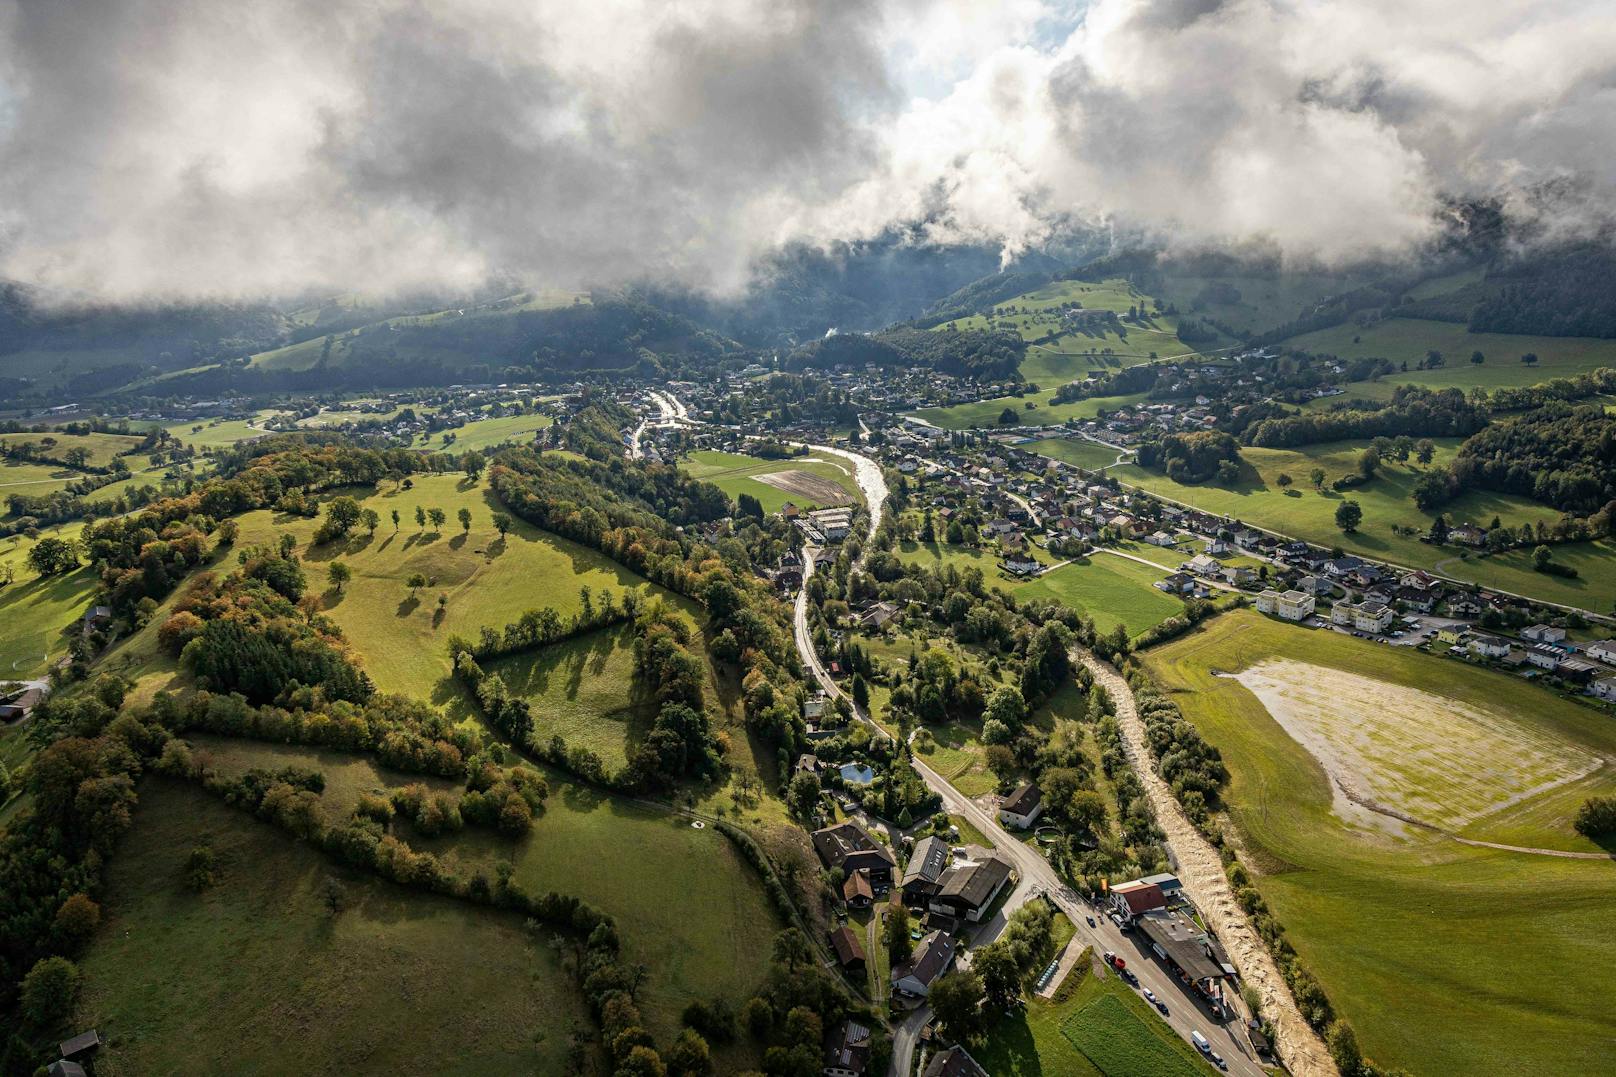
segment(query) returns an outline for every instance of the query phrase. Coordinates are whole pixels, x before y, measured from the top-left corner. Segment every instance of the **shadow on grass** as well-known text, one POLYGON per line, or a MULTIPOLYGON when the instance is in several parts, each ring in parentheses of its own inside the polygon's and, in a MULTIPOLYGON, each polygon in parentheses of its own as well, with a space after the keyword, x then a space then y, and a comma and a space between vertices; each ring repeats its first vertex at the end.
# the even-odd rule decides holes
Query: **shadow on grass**
POLYGON ((420 601, 417 595, 411 595, 399 604, 397 611, 397 616, 402 617, 407 617, 414 613, 420 606, 420 601))

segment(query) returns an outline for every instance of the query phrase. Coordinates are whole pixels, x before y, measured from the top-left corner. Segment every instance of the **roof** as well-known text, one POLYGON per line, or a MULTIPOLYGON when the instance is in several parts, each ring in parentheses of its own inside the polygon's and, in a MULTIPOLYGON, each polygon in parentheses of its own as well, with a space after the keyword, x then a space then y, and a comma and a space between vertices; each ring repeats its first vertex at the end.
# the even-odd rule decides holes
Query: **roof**
POLYGON ((86 1077, 86 1071, 79 1063, 63 1059, 51 1063, 47 1069, 48 1077, 86 1077))
POLYGON ((1000 809, 1018 815, 1026 815, 1036 808, 1041 802, 1041 791, 1034 783, 1024 783, 1003 800, 1000 809))
POLYGON ((917 881, 936 883, 948 866, 951 854, 949 845, 939 837, 932 835, 920 839, 916 844, 904 872, 902 883, 906 887, 917 881))
POLYGON ((59 1043, 60 1054, 65 1058, 71 1058, 76 1055, 97 1048, 102 1044, 97 1030, 91 1029, 59 1043))
POLYGON ((824 1068, 836 1068, 862 1074, 868 1062, 870 1028, 850 1020, 844 1020, 838 1027, 826 1030, 824 1041, 824 1068))
POLYGON ((917 945, 909 960, 892 969, 891 976, 893 983, 912 977, 928 988, 952 963, 956 944, 953 936, 939 931, 933 931, 925 936, 917 945))
POLYGON ((844 822, 813 832, 812 839, 817 853, 828 866, 840 866, 852 855, 874 856, 892 867, 896 863, 890 851, 878 843, 857 823, 850 821, 844 822))
POLYGON ((958 865, 950 869, 943 878, 939 897, 957 899, 973 907, 978 907, 990 900, 1009 876, 1010 869, 1006 862, 990 857, 976 862, 958 865))
POLYGON ((1162 949, 1172 963, 1193 979, 1222 978, 1225 974, 1223 967, 1208 955, 1203 935, 1191 920, 1176 912, 1157 912, 1139 919, 1139 927, 1150 941, 1162 949))
POLYGON ((1165 899, 1161 888, 1157 884, 1140 881, 1134 881, 1110 888, 1110 892, 1120 898, 1126 905, 1130 913, 1136 915, 1143 912, 1164 907, 1165 899))
POLYGON ((969 1054, 963 1046, 958 1045, 933 1055, 924 1072, 924 1077, 988 1077, 987 1073, 969 1054))
POLYGON ((865 952, 857 937, 847 926, 843 925, 830 933, 831 944, 841 965, 846 966, 856 961, 861 962, 866 960, 865 952))
POLYGON ((848 875, 844 882, 842 889, 844 900, 851 901, 859 897, 867 899, 873 899, 873 891, 867 873, 856 871, 848 875))

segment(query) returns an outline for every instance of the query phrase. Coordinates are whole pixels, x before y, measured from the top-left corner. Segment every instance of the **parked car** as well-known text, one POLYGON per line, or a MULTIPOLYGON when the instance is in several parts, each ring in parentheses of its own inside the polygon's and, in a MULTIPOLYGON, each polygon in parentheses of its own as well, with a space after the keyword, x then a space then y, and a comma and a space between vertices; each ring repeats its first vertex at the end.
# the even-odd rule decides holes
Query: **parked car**
POLYGON ((1144 998, 1150 1003, 1154 1004, 1158 1001, 1157 998, 1150 989, 1144 989, 1143 994, 1144 998))
POLYGON ((1092 916, 1086 916, 1087 924, 1092 928, 1098 927, 1095 918, 1092 916))
POLYGON ((1222 1056, 1214 1051, 1209 1051, 1208 1055, 1212 1062, 1221 1070, 1226 1071, 1228 1067, 1222 1056))

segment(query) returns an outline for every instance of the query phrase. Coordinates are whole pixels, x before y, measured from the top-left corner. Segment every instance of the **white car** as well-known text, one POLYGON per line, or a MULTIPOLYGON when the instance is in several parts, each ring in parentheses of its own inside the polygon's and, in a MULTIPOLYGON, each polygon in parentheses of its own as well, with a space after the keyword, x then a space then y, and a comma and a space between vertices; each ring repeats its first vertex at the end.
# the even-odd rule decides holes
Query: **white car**
POLYGON ((1143 996, 1150 1003, 1155 1004, 1157 1001, 1156 997, 1149 988, 1143 990, 1143 996))

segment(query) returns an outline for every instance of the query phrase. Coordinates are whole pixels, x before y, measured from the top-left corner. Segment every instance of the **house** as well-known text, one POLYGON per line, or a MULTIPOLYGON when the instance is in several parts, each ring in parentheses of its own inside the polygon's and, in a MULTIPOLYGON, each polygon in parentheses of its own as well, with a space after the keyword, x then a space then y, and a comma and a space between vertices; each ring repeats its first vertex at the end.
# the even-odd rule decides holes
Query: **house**
POLYGON ((11 721, 20 719, 28 715, 44 697, 45 691, 38 686, 29 688, 14 696, 4 704, 0 704, 0 721, 11 721))
POLYGON ((912 903, 922 904, 938 890, 942 876, 949 866, 952 856, 951 848, 944 839, 935 835, 930 835, 917 841, 902 875, 901 887, 906 900, 912 903))
POLYGON ((1472 547, 1479 547, 1485 544, 1487 535, 1486 531, 1468 522, 1451 527, 1448 533, 1448 540, 1452 542, 1472 547))
POLYGON ((1589 643, 1584 649, 1584 653, 1597 660, 1612 665, 1616 665, 1616 640, 1607 639, 1589 643))
POLYGON ((808 515, 814 526, 829 542, 839 542, 846 538, 851 529, 852 509, 843 507, 811 511, 808 515))
POLYGON ((1296 586, 1298 590, 1314 595, 1329 594, 1335 587, 1330 581, 1314 575, 1308 575, 1301 578, 1296 586))
POLYGON ((988 1077, 987 1073, 970 1055, 963 1046, 956 1045, 933 1055, 923 1073, 923 1077, 988 1077))
POLYGON ((1350 626, 1358 631, 1380 634, 1389 630, 1395 615, 1391 607, 1378 600, 1367 600, 1362 603, 1338 602, 1331 609, 1331 622, 1337 625, 1350 626))
POLYGON ((1423 613, 1430 613, 1434 607, 1438 596, 1436 592, 1403 586, 1399 588, 1393 593, 1393 597, 1405 607, 1412 610, 1423 613))
POLYGON ((1272 614, 1291 621, 1301 621, 1312 615, 1315 609, 1315 597, 1298 590, 1288 590, 1282 593, 1269 588, 1257 595, 1256 605, 1259 612, 1272 614))
POLYGON ((1212 538, 1205 541, 1204 554, 1215 557, 1230 554, 1233 548, 1230 543, 1220 538, 1212 538))
POLYGON ((1175 544, 1175 540, 1173 536, 1164 531, 1156 531, 1145 539, 1146 542, 1159 547, 1170 547, 1175 544))
POLYGON ((815 850, 823 865, 829 870, 840 868, 847 876, 861 871, 868 874, 873 890, 883 890, 891 885, 895 859, 887 848, 874 840, 862 826, 852 821, 845 821, 813 832, 812 839, 815 850))
POLYGON ((1196 582, 1193 576, 1183 572, 1176 572, 1153 584, 1156 588, 1170 594, 1183 594, 1192 592, 1196 586, 1196 582))
POLYGON ((1404 576, 1399 582, 1402 587, 1422 591, 1440 590, 1440 581, 1422 570, 1417 570, 1404 576))
POLYGON ((1543 643, 1536 643, 1526 653, 1527 662, 1534 666, 1553 672, 1561 665, 1565 652, 1559 648, 1543 643))
POLYGON ((851 1020, 843 1020, 837 1027, 825 1030, 823 1044, 823 1077, 862 1077, 869 1063, 871 1032, 869 1028, 851 1020))
POLYGON ((1604 701, 1616 702, 1616 675, 1599 678, 1590 686, 1590 693, 1604 701))
POLYGON ((62 1059, 76 1062, 80 1061, 97 1050, 103 1044, 96 1029, 91 1029, 60 1043, 59 1048, 62 1059))
POLYGON ((50 1064, 46 1069, 47 1077, 86 1077, 86 1071, 83 1066, 74 1061, 62 1059, 50 1064))
POLYGON ((877 630, 885 629, 886 625, 898 616, 898 608, 893 602, 883 601, 876 603, 859 615, 859 622, 862 627, 877 630))
POLYGON ((1240 586, 1252 583, 1258 579, 1258 571, 1250 566, 1224 566, 1221 570, 1221 577, 1228 583, 1235 586, 1240 586))
POLYGON ((955 956, 956 942, 953 936, 939 931, 932 931, 919 941, 909 959, 891 970, 890 980, 894 991, 917 997, 926 997, 933 983, 951 967, 955 956))
POLYGON ((974 922, 979 921, 993 903, 1010 878, 1011 872, 1009 865, 995 857, 987 856, 980 859, 957 863, 946 871, 940 879, 936 894, 931 897, 927 906, 930 911, 974 922))
POLYGON ((1145 913, 1166 907, 1166 896, 1159 885, 1141 880, 1135 880, 1109 888, 1109 898, 1113 911, 1127 923, 1145 913))
POLYGON ((843 882, 842 891, 843 901, 852 909, 867 909, 873 904, 874 896, 868 874, 862 871, 856 871, 849 874, 843 882))
POLYGON ((1198 555, 1181 565, 1181 569, 1200 576, 1216 577, 1222 572, 1222 563, 1211 557, 1203 554, 1198 555))
POLYGON ((1484 657, 1494 659, 1503 659, 1510 653, 1511 645, 1508 641, 1499 637, 1488 635, 1478 635, 1468 643, 1468 648, 1471 653, 1484 657))
POLYGON ((1022 829, 1028 829, 1042 812, 1042 794, 1038 787, 1031 783, 1024 783, 1001 801, 998 814, 1001 822, 1022 829))
POLYGON ((1578 685, 1590 684, 1603 671, 1598 664, 1575 657, 1565 657, 1554 672, 1564 681, 1578 685))
POLYGON ((837 957, 838 963, 842 968, 852 971, 864 969, 866 956, 862 945, 856 935, 845 924, 830 933, 830 943, 837 957))
POLYGON ((1043 568, 1041 563, 1029 557, 1018 555, 1007 557, 1002 563, 1002 567, 1010 574, 1019 577, 1037 576, 1043 568))
POLYGON ((1470 595, 1459 595, 1448 600, 1447 609, 1450 616, 1457 617, 1478 617, 1485 609, 1482 603, 1470 595))
POLYGON ((1564 629, 1539 623, 1522 630, 1521 634, 1524 639, 1541 644, 1554 644, 1563 642, 1567 636, 1564 629))

